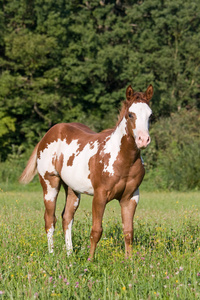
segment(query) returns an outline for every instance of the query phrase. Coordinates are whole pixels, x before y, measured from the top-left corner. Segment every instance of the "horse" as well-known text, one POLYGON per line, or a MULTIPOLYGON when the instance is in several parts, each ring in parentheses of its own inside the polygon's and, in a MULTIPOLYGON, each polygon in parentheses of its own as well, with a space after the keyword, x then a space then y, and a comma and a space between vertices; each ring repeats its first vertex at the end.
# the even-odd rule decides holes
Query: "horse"
POLYGON ((38 172, 41 185, 43 189, 43 194, 45 209, 44 215, 48 246, 49 253, 54 253, 54 247, 53 236, 57 219, 55 215, 57 197, 62 184, 64 188, 66 197, 66 201, 64 209, 62 213, 62 223, 67 253, 68 255, 72 253, 73 249, 72 240, 72 226, 75 213, 79 205, 81 194, 93 195, 92 208, 92 227, 90 237, 90 250, 89 259, 93 259, 97 245, 102 235, 103 230, 102 225, 103 214, 107 203, 114 199, 118 200, 121 207, 121 212, 123 231, 125 243, 125 257, 132 257, 133 229, 133 219, 139 200, 139 187, 145 174, 145 170, 141 156, 141 149, 146 148, 150 142, 149 127, 149 118, 152 113, 149 103, 153 95, 153 86, 150 84, 145 92, 135 92, 130 84, 126 90, 126 99, 123 103, 117 122, 114 128, 97 133, 93 131, 85 125, 78 123, 59 123, 50 128, 41 140, 36 146, 19 180, 20 182, 25 184, 29 183, 38 172))

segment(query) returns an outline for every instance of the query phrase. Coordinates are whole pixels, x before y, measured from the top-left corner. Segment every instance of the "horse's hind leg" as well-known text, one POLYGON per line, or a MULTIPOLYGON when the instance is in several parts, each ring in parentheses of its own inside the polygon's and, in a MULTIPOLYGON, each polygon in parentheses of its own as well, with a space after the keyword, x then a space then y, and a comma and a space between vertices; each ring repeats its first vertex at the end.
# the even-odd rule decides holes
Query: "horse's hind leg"
POLYGON ((40 182, 43 188, 43 192, 45 209, 44 220, 45 218, 45 228, 47 235, 49 253, 53 253, 54 244, 53 241, 53 236, 55 228, 55 225, 57 220, 55 214, 57 197, 60 189, 60 178, 57 176, 50 173, 46 172, 44 178, 41 176, 39 176, 40 180, 40 182))
POLYGON ((65 207, 62 214, 63 221, 62 221, 64 236, 65 234, 65 240, 67 252, 68 255, 70 255, 73 250, 72 241, 72 227, 74 216, 75 213, 79 205, 80 199, 80 194, 79 194, 75 192, 69 187, 64 184, 63 185, 65 190, 66 196, 66 202, 65 207))

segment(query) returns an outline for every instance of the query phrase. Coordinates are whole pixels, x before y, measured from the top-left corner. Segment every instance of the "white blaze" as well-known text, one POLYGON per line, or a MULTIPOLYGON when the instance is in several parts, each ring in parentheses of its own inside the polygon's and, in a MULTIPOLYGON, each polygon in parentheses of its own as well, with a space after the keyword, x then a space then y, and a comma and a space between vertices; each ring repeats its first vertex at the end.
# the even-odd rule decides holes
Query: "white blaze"
POLYGON ((148 134, 148 124, 149 118, 152 112, 149 106, 145 103, 134 103, 130 106, 129 111, 135 114, 136 116, 135 127, 137 128, 133 129, 134 135, 136 137, 138 133, 138 132, 142 132, 146 133, 147 132, 148 134))
POLYGON ((134 134, 136 144, 138 148, 146 148, 147 146, 150 142, 150 138, 148 128, 149 118, 152 112, 149 106, 145 103, 134 103, 130 106, 129 111, 133 113, 134 113, 136 117, 135 122, 135 128, 133 128, 133 136, 134 134))

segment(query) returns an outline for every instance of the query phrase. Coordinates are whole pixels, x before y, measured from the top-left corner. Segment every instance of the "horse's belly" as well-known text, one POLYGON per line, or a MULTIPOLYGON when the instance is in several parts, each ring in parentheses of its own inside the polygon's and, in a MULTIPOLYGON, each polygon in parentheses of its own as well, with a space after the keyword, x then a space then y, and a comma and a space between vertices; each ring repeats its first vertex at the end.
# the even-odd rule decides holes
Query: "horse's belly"
POLYGON ((66 150, 64 153, 64 157, 63 166, 60 174, 63 181, 74 190, 80 193, 84 193, 88 194, 93 195, 94 192, 90 177, 89 160, 90 162, 91 157, 95 155, 98 149, 98 142, 96 141, 97 142, 89 143, 85 144, 84 148, 80 150, 79 149, 79 144, 77 144, 77 150, 76 147, 70 150, 70 145, 66 146, 66 150))
POLYGON ((63 181, 75 191, 81 193, 85 193, 91 195, 93 195, 94 191, 91 181, 88 177, 89 177, 89 170, 85 164, 81 166, 76 163, 72 166, 64 166, 61 173, 61 177, 63 181))

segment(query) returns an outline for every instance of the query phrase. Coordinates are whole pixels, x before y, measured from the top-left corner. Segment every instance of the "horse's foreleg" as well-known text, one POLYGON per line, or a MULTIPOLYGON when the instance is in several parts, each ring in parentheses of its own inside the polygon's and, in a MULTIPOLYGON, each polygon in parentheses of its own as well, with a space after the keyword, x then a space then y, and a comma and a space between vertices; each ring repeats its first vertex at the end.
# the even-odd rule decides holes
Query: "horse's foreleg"
POLYGON ((74 215, 79 205, 80 199, 80 194, 76 193, 70 188, 63 184, 66 194, 66 204, 62 214, 63 221, 62 221, 64 236, 65 234, 65 240, 67 252, 68 255, 70 255, 73 250, 72 239, 72 225, 73 223, 74 215))
POLYGON ((90 236, 91 247, 90 250, 90 254, 89 258, 92 259, 93 259, 96 247, 102 235, 103 230, 102 225, 102 221, 105 208, 107 202, 105 197, 99 193, 98 195, 94 195, 92 207, 92 228, 90 236))
POLYGON ((130 257, 132 256, 132 252, 133 234, 133 220, 139 198, 139 190, 136 190, 136 191, 133 196, 130 200, 124 200, 123 202, 123 199, 120 201, 121 209, 122 222, 124 238, 125 240, 125 255, 126 257, 130 257))
POLYGON ((55 215, 56 205, 57 196, 60 188, 60 180, 57 176, 53 176, 47 173, 46 172, 45 181, 42 176, 38 176, 40 177, 40 181, 43 188, 44 199, 45 211, 44 217, 45 223, 45 229, 47 234, 48 246, 49 253, 53 253, 54 244, 53 241, 53 236, 55 228, 55 225, 57 220, 55 215))

